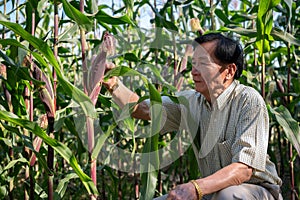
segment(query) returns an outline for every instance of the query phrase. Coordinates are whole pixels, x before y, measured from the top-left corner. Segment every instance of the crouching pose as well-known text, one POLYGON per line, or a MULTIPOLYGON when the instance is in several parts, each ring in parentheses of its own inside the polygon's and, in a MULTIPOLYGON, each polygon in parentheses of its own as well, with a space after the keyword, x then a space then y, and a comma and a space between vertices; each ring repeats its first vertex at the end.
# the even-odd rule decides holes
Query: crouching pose
MULTIPOLYGON (((269 159, 267 152, 269 128, 268 112, 264 100, 256 90, 241 84, 237 80, 242 72, 244 64, 243 51, 239 43, 219 33, 209 33, 194 39, 194 51, 192 59, 192 75, 195 86, 193 90, 182 91, 177 93, 177 97, 184 97, 188 103, 183 110, 181 105, 172 101, 168 98, 162 98, 162 102, 166 115, 166 121, 163 127, 164 132, 177 130, 182 124, 182 116, 188 116, 198 123, 197 129, 190 130, 194 136, 193 143, 193 148, 201 175, 198 179, 177 186, 166 195, 157 199, 177 200, 182 199, 188 200, 213 199, 255 199, 259 200, 282 199, 280 188, 282 182, 277 174, 275 166, 269 159)), ((116 77, 112 77, 104 84, 110 91, 117 104, 122 107, 129 103, 139 101, 139 96, 124 86, 116 77)), ((132 116, 136 118, 150 120, 149 101, 143 101, 135 106, 132 116)), ((183 120, 189 131, 189 120, 183 120)))

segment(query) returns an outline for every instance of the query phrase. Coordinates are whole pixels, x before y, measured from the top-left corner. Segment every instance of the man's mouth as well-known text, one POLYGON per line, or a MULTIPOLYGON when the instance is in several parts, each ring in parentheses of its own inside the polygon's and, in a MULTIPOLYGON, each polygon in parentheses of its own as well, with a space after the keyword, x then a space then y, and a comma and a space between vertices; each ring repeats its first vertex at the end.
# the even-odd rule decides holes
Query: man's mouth
POLYGON ((204 81, 200 80, 196 80, 194 79, 192 80, 196 83, 202 83, 204 81))

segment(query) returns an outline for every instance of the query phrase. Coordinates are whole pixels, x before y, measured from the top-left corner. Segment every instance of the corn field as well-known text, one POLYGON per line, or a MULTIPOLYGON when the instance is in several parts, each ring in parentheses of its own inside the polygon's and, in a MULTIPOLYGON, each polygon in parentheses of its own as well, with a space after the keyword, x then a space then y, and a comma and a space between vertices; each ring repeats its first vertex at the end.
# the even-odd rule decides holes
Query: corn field
POLYGON ((161 118, 159 109, 152 110, 157 117, 151 122, 134 119, 130 116, 131 106, 119 108, 102 82, 113 76, 117 76, 131 89, 144 99, 149 98, 151 102, 161 102, 161 97, 166 95, 172 97, 176 91, 194 88, 190 73, 192 66, 187 47, 196 36, 208 32, 221 32, 238 40, 242 43, 245 53, 246 68, 239 81, 256 89, 264 98, 268 108, 270 121, 270 132, 268 152, 283 182, 282 191, 284 199, 299 199, 300 191, 300 133, 299 129, 300 113, 300 0, 222 0, 167 0, 163 1, 153 0, 134 1, 130 0, 111 1, 81 0, 0 0, 0 7, 0 78, 0 199, 151 199, 166 193, 175 186, 201 176, 190 145, 185 142, 185 134, 169 133, 162 135, 157 134, 161 118), (117 67, 105 74, 105 62, 113 62, 117 67))

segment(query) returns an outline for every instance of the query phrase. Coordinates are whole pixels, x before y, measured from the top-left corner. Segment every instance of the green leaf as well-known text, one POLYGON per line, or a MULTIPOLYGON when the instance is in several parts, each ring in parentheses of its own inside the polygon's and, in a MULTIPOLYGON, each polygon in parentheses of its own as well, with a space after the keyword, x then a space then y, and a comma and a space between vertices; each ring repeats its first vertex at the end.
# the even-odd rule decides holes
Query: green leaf
POLYGON ((135 70, 132 69, 128 67, 122 66, 120 67, 118 67, 114 68, 107 73, 105 75, 105 79, 106 79, 112 76, 138 76, 144 81, 142 82, 148 83, 148 81, 147 77, 146 77, 140 73, 135 70))
POLYGON ((155 86, 151 83, 149 83, 148 79, 143 75, 136 71, 130 68, 126 67, 118 67, 111 70, 106 74, 106 78, 112 76, 138 76, 142 79, 149 90, 150 95, 151 111, 151 137, 147 138, 143 149, 143 153, 141 157, 141 168, 140 168, 142 184, 141 189, 141 195, 140 199, 152 200, 155 192, 156 185, 159 166, 159 156, 158 152, 159 132, 161 120, 162 120, 161 97, 160 93, 156 90, 155 86))
POLYGON ((37 38, 33 36, 27 32, 18 24, 9 22, 1 21, 0 22, 0 23, 16 33, 26 40, 35 48, 43 54, 48 60, 54 68, 56 72, 58 80, 61 85, 67 94, 71 96, 82 108, 85 114, 93 118, 96 118, 97 116, 94 105, 93 104, 88 96, 86 95, 80 90, 73 85, 66 79, 62 73, 59 65, 51 49, 47 44, 47 43, 38 38, 37 38))
POLYGON ((139 60, 139 58, 133 53, 125 53, 124 58, 124 59, 129 61, 138 62, 139 60))
POLYGON ((171 30, 177 32, 178 32, 178 29, 176 25, 170 21, 165 20, 167 19, 162 18, 161 20, 162 20, 163 27, 164 27, 169 30, 171 30))
POLYGON ((268 37, 269 36, 272 30, 273 26, 273 13, 271 12, 267 12, 265 19, 267 20, 265 20, 266 22, 265 27, 265 31, 264 35, 265 33, 268 37))
MULTIPOLYGON (((19 42, 17 40, 13 39, 3 39, 5 40, 0 40, 0 44, 1 44, 5 46, 9 46, 8 45, 17 47, 25 50, 32 54, 40 63, 42 65, 46 67, 48 67, 48 65, 42 56, 41 56, 36 52, 30 50, 19 42)), ((20 66, 18 66, 16 65, 18 64, 14 64, 13 61, 10 60, 8 63, 10 63, 11 66, 16 66, 20 68, 23 68, 20 66)), ((3 56, 2 57, 7 61, 8 59, 3 56)), ((24 68, 28 70, 28 68, 27 67, 22 67, 24 68)), ((27 75, 26 78, 28 77, 27 75)), ((31 78, 30 75, 29 77, 31 78)), ((31 80, 34 81, 36 80, 31 80)), ((49 71, 51 71, 50 69, 49 71)))
POLYGON ((92 14, 96 14, 97 13, 99 8, 98 9, 97 2, 98 4, 97 0, 87 0, 86 3, 87 1, 88 11, 89 9, 92 14))
POLYGON ((247 21, 256 19, 257 16, 253 15, 250 15, 241 13, 237 13, 233 15, 230 19, 230 21, 232 21, 236 23, 239 23, 247 21))
POLYGON ((39 14, 39 16, 42 16, 44 11, 44 5, 47 4, 48 0, 42 0, 38 1, 38 4, 37 9, 36 9, 39 14))
POLYGON ((54 200, 55 199, 63 199, 63 197, 66 191, 68 185, 71 179, 79 178, 77 174, 75 173, 70 173, 72 174, 67 174, 66 177, 60 180, 59 179, 59 183, 56 189, 54 194, 55 196, 54 200))
POLYGON ((291 0, 284 0, 283 2, 285 3, 288 8, 287 9, 288 13, 287 11, 288 15, 288 20, 286 26, 286 30, 291 22, 291 19, 293 14, 292 11, 292 7, 293 1, 291 0))
POLYGON ((29 33, 36 29, 36 25, 40 23, 39 22, 41 19, 37 10, 38 6, 38 0, 27 0, 29 1, 25 1, 24 6, 25 4, 25 9, 26 15, 25 13, 26 18, 25 23, 26 25, 25 30, 29 33))
POLYGON ((298 78, 292 78, 291 82, 292 81, 293 88, 295 92, 295 93, 300 94, 300 77, 296 77, 298 78))
POLYGON ((8 191, 6 187, 8 186, 2 185, 4 186, 0 186, 0 198, 1 198, 5 199, 3 198, 8 195, 8 191))
POLYGON ((255 29, 247 29, 237 26, 228 26, 226 27, 222 27, 218 30, 222 31, 226 31, 224 32, 231 31, 237 33, 240 35, 246 36, 250 38, 254 38, 257 37, 257 33, 255 29))
POLYGON ((271 32, 271 34, 274 38, 275 39, 280 40, 296 45, 296 46, 300 46, 300 40, 298 39, 294 36, 287 32, 285 32, 277 28, 273 28, 271 32))
POLYGON ((37 194, 40 199, 44 199, 48 197, 47 193, 46 192, 43 188, 44 187, 42 187, 36 183, 34 185, 34 190, 36 194, 37 194))
POLYGON ((67 161, 81 180, 87 190, 89 194, 98 194, 97 188, 95 186, 91 178, 84 173, 80 167, 75 157, 72 153, 70 149, 64 144, 48 136, 37 124, 37 123, 27 120, 19 118, 15 115, 12 113, 2 110, 0 113, 0 119, 11 123, 26 129, 30 131, 34 134, 38 136, 43 139, 44 142, 49 145, 67 161))
MULTIPOLYGON (((39 86, 44 85, 44 83, 40 81, 38 81, 34 79, 30 76, 29 69, 26 67, 19 66, 19 65, 12 61, 11 57, 10 59, 0 48, 0 57, 2 57, 6 62, 8 66, 6 67, 11 67, 11 70, 14 71, 14 75, 18 77, 19 79, 15 81, 17 81, 22 80, 20 79, 32 81, 34 84, 39 86)), ((4 41, 6 40, 0 40, 0 44, 4 41)))
POLYGON ((147 139, 143 149, 143 153, 141 157, 141 179, 143 184, 141 187, 141 199, 149 200, 153 199, 155 191, 159 166, 159 157, 158 150, 159 134, 160 126, 162 118, 162 110, 161 108, 162 104, 161 96, 152 83, 148 83, 148 88, 150 93, 151 113, 151 137, 147 139))
MULTIPOLYGON (((70 27, 65 29, 65 32, 64 32, 58 36, 58 42, 61 42, 66 41, 70 42, 70 39, 73 39, 69 37, 73 37, 71 36, 75 35, 76 32, 78 32, 78 25, 76 24, 70 27)), ((77 41, 76 39, 75 41, 77 41)))
POLYGON ((95 19, 96 18, 98 22, 114 25, 129 24, 134 26, 135 24, 130 19, 127 15, 125 15, 118 17, 113 17, 104 12, 105 11, 99 10, 97 14, 95 15, 95 19))
POLYGON ((269 36, 273 26, 273 14, 271 9, 281 2, 279 1, 281 0, 263 0, 259 1, 258 15, 257 16, 256 27, 258 35, 257 36, 257 46, 259 50, 260 56, 264 53, 264 52, 269 51, 270 47, 268 42, 267 41, 269 38, 270 40, 269 36))
POLYGON ((228 15, 227 17, 224 12, 222 11, 224 10, 219 9, 215 9, 215 14, 223 21, 225 25, 227 24, 231 24, 232 22, 228 19, 228 15))
POLYGON ((13 167, 15 167, 13 166, 19 162, 29 164, 27 160, 24 158, 18 158, 20 159, 13 160, 8 163, 5 167, 4 170, 7 170, 13 167))
POLYGON ((266 52, 269 52, 270 51, 270 47, 269 42, 267 39, 261 39, 257 41, 256 40, 256 44, 255 42, 257 48, 258 48, 260 55, 261 55, 266 52))
POLYGON ((278 107, 273 109, 271 107, 270 109, 271 113, 273 113, 274 114, 277 121, 282 127, 288 140, 292 143, 298 154, 299 156, 300 154, 300 131, 298 123, 295 119, 293 119, 288 109, 281 105, 281 106, 278 107))
POLYGON ((262 0, 260 1, 259 2, 258 17, 259 18, 261 19, 266 13, 277 5, 282 1, 280 0, 262 0))
POLYGON ((0 141, 3 141, 5 144, 6 145, 9 147, 12 147, 12 141, 11 140, 6 138, 0 137, 0 141))
POLYGON ((62 0, 63 6, 63 8, 67 16, 71 19, 76 22, 76 24, 88 31, 90 31, 92 28, 92 22, 89 17, 86 16, 69 3, 67 0, 62 0))
POLYGON ((105 132, 107 133, 98 134, 98 137, 96 139, 96 144, 93 151, 91 156, 92 160, 96 159, 102 148, 106 140, 116 126, 116 124, 112 124, 114 125, 110 125, 107 131, 105 132))

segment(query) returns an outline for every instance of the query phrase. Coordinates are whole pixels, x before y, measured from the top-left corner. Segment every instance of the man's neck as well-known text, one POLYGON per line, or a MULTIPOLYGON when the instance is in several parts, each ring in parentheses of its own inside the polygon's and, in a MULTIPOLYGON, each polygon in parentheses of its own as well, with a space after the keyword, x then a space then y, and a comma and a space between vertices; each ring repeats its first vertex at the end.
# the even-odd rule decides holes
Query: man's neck
POLYGON ((230 79, 232 80, 229 80, 225 82, 223 83, 225 84, 219 85, 220 86, 214 88, 210 88, 209 93, 207 94, 203 94, 203 95, 207 101, 208 101, 211 106, 221 94, 231 85, 234 80, 235 79, 230 79))

